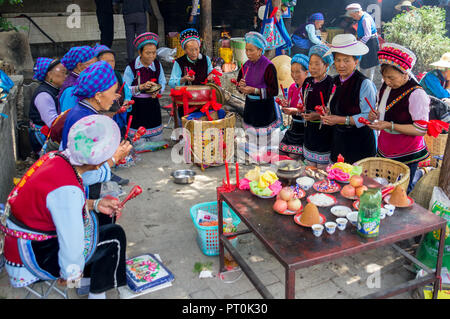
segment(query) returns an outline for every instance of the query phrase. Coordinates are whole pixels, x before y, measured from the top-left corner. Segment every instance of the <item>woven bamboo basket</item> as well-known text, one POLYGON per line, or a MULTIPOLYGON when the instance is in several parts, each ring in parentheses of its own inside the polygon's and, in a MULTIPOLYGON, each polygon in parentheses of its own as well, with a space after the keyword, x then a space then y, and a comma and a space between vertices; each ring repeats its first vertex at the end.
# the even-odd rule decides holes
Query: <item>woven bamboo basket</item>
POLYGON ((389 183, 395 186, 401 186, 406 192, 409 184, 410 176, 410 170, 408 166, 400 162, 389 159, 377 157, 371 157, 359 161, 353 164, 357 166, 362 166, 362 174, 367 176, 371 178, 380 177, 387 179, 389 183), (401 174, 402 176, 398 182, 397 180, 401 174))
MULTIPOLYGON (((449 134, 441 134, 436 138, 432 137, 428 135, 425 135, 424 139, 430 154, 429 161, 430 159, 430 165, 433 167, 437 167, 437 160, 433 156, 444 155, 447 143, 448 135, 449 134)), ((441 167, 442 163, 442 161, 439 162, 439 167, 441 167)))
POLYGON ((209 113, 214 120, 209 122, 206 116, 196 120, 188 120, 186 115, 182 119, 182 124, 190 133, 190 143, 185 147, 191 150, 191 160, 196 164, 200 166, 202 170, 205 168, 224 165, 224 160, 231 162, 234 156, 234 143, 236 118, 235 114, 231 112, 227 112, 225 118, 219 119, 216 111, 209 113))

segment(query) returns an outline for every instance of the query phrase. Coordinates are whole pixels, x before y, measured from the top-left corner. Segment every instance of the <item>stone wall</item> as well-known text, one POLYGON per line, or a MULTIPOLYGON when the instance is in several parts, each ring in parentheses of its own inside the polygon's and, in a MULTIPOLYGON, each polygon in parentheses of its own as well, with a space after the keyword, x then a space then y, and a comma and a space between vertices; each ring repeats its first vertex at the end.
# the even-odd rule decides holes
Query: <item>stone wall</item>
POLYGON ((23 76, 9 76, 14 81, 15 85, 8 95, 6 103, 0 103, 0 112, 6 114, 8 118, 0 117, 0 137, 1 135, 0 144, 0 161, 1 165, 0 176, 0 203, 4 203, 13 186, 13 179, 16 174, 17 146, 17 136, 16 132, 17 118, 17 106, 23 98, 22 83, 23 85, 23 76))

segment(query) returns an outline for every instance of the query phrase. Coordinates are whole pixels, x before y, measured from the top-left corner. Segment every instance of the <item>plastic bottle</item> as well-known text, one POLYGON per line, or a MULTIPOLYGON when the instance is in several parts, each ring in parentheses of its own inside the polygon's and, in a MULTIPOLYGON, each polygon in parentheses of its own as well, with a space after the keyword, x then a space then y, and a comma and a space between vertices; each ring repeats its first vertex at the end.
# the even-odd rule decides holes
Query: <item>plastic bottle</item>
POLYGON ((377 237, 379 233, 380 221, 380 215, 382 195, 380 189, 376 189, 372 188, 364 192, 360 198, 359 212, 358 217, 357 231, 360 236, 366 238, 370 238, 377 237))

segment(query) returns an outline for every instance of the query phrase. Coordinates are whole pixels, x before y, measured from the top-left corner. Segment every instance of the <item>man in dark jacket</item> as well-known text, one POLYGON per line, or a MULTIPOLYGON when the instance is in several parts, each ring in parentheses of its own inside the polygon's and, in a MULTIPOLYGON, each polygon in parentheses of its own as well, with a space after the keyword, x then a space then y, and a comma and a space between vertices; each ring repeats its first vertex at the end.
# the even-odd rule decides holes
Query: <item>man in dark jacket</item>
POLYGON ((125 27, 127 44, 127 48, 128 62, 132 62, 135 57, 135 48, 133 42, 136 37, 141 34, 147 32, 147 12, 150 12, 149 0, 114 0, 122 3, 122 11, 125 27))
POLYGON ((112 46, 114 35, 114 26, 113 9, 113 5, 112 0, 95 0, 96 6, 96 13, 101 34, 101 44, 110 47, 112 46))

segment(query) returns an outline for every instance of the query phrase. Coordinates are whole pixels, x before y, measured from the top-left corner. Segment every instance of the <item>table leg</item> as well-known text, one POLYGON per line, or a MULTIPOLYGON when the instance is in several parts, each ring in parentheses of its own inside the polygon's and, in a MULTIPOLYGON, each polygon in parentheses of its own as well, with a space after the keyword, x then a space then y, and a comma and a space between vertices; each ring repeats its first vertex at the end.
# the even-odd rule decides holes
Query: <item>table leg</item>
POLYGON ((223 201, 221 197, 221 194, 219 194, 218 199, 218 231, 219 235, 218 239, 219 245, 219 269, 220 273, 225 271, 224 262, 224 245, 221 238, 222 238, 223 230, 223 201))
POLYGON ((286 269, 286 274, 285 293, 285 298, 288 299, 295 299, 295 270, 291 269, 286 269))
POLYGON ((438 251, 436 269, 436 277, 437 277, 434 285, 433 294, 433 299, 437 299, 440 286, 441 271, 443 258, 444 248, 445 244, 446 230, 446 225, 445 225, 441 228, 440 235, 439 246, 438 251))

